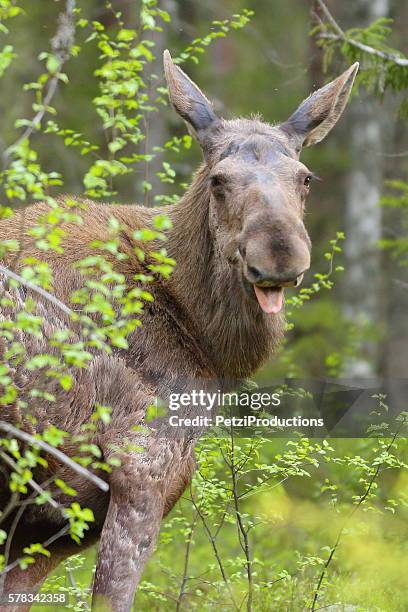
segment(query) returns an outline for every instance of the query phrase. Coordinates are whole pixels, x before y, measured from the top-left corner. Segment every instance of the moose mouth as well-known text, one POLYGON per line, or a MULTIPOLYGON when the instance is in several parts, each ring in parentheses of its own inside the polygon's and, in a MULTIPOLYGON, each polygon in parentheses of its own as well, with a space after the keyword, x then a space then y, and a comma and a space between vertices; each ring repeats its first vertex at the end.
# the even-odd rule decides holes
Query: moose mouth
POLYGON ((262 287, 254 284, 254 291, 259 304, 264 313, 269 314, 278 314, 281 310, 283 306, 283 287, 262 287))
POLYGON ((269 314, 277 314, 283 309, 284 287, 295 287, 300 285, 303 279, 303 274, 301 274, 293 281, 285 283, 280 286, 274 286, 267 282, 256 284, 253 285, 255 295, 260 306, 264 313, 269 314))

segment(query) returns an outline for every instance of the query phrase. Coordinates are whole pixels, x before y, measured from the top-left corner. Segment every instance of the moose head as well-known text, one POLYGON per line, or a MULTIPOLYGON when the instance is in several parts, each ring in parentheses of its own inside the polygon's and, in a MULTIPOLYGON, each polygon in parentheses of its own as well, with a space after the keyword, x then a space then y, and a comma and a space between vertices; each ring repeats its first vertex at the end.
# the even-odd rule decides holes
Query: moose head
POLYGON ((275 126, 253 119, 225 120, 217 116, 210 102, 197 86, 172 60, 169 51, 164 52, 164 66, 171 102, 178 114, 187 122, 189 129, 201 146, 207 167, 211 193, 209 216, 213 235, 220 253, 237 269, 241 283, 249 295, 258 301, 260 308, 267 314, 277 314, 283 307, 283 287, 299 285, 310 264, 311 243, 303 219, 306 200, 314 175, 299 159, 302 148, 320 142, 338 121, 347 103, 358 68, 358 63, 354 64, 340 76, 309 96, 286 121, 275 126))

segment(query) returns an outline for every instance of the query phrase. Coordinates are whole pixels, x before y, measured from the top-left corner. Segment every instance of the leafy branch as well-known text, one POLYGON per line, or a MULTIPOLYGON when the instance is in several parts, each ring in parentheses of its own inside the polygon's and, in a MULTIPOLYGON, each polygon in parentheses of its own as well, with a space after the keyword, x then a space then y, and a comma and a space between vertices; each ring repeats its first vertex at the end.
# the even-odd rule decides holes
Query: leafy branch
POLYGON ((18 122, 19 126, 26 125, 25 129, 15 142, 6 149, 3 154, 3 165, 6 166, 12 153, 19 148, 22 143, 31 136, 33 132, 37 129, 46 113, 50 111, 50 105, 57 91, 58 85, 61 81, 66 82, 68 77, 62 72, 63 66, 70 57, 74 41, 75 28, 74 23, 75 0, 66 0, 66 5, 65 12, 60 15, 58 27, 55 35, 51 41, 51 45, 52 53, 44 53, 39 57, 46 60, 47 74, 42 76, 35 85, 37 92, 37 103, 32 107, 37 110, 33 118, 29 120, 21 120, 18 122), (41 100, 45 87, 46 93, 41 100))
POLYGON ((0 421, 0 430, 12 435, 21 440, 33 446, 37 446, 56 457, 60 461, 76 472, 84 478, 90 481, 100 489, 103 491, 109 491, 109 485, 100 478, 74 461, 64 453, 60 451, 46 442, 23 431, 4 421, 0 421))
POLYGON ((408 58, 405 58, 402 53, 389 49, 380 49, 365 43, 352 36, 352 32, 358 34, 362 31, 356 28, 349 31, 344 31, 333 17, 323 0, 314 0, 320 9, 327 23, 323 22, 317 12, 314 12, 314 18, 318 21, 319 25, 314 31, 320 39, 338 42, 342 42, 358 49, 364 53, 396 64, 397 66, 408 67, 408 58))
POLYGON ((332 562, 346 528, 356 513, 369 497, 376 481, 380 473, 381 468, 385 465, 393 464, 393 458, 390 457, 390 450, 394 445, 402 427, 400 427, 394 434, 388 445, 384 448, 382 439, 379 442, 379 449, 378 458, 375 462, 375 467, 365 489, 364 493, 359 497, 357 502, 348 515, 338 533, 334 544, 331 548, 328 558, 324 564, 316 585, 310 610, 316 612, 316 607, 323 583, 329 567, 332 562))

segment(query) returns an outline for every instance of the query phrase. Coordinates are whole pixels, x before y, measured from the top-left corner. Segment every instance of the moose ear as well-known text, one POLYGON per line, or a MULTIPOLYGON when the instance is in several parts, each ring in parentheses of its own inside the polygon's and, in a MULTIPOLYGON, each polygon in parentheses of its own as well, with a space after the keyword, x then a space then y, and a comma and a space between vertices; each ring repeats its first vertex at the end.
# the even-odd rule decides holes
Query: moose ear
POLYGON ((305 100, 301 104, 285 123, 281 124, 280 128, 292 138, 298 148, 315 144, 322 140, 334 126, 342 114, 350 95, 354 80, 359 66, 358 61, 337 78, 312 94, 305 100))
POLYGON ((221 121, 214 112, 212 105, 198 87, 178 66, 173 63, 169 50, 165 50, 163 56, 165 75, 168 87, 170 101, 177 112, 191 127, 195 136, 200 144, 204 146, 208 136, 209 130, 221 121))

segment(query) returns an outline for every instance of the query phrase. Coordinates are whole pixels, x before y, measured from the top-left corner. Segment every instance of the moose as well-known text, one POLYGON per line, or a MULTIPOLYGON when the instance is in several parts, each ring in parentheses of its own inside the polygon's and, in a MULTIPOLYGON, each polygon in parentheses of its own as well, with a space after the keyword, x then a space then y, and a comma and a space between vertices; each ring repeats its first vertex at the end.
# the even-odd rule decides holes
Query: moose
MULTIPOLYGON (((314 174, 298 159, 302 149, 323 140, 343 113, 358 69, 358 63, 305 99, 287 120, 274 126, 257 118, 224 119, 217 116, 210 101, 165 51, 164 66, 170 101, 202 148, 203 161, 179 203, 164 208, 172 222, 166 242, 168 255, 177 262, 170 278, 155 278, 149 289, 155 299, 143 308, 142 327, 130 333, 128 350, 113 350, 111 355, 95 353, 88 367, 77 371, 70 391, 53 386, 54 402, 41 404, 36 422, 30 426, 40 432, 50 423, 74 435, 89 418, 96 404, 111 407, 111 423, 100 423, 93 437, 106 459, 123 440, 139 439, 132 426, 144 423, 146 409, 157 396, 166 398, 175 380, 208 381, 223 389, 226 381, 241 381, 252 374, 275 352, 284 334, 284 288, 299 285, 310 266, 311 243, 302 217, 314 174)), ((124 612, 130 610, 142 571, 157 541, 162 518, 172 509, 191 481, 194 470, 194 446, 200 433, 190 432, 185 436, 148 435, 144 441, 142 452, 130 449, 121 456, 121 465, 103 476, 110 488, 105 492, 63 463, 50 459, 42 480, 57 475, 77 491, 76 501, 92 510, 95 520, 78 547, 66 533, 49 544, 50 557, 41 555, 24 571, 17 565, 5 574, 4 592, 36 592, 48 574, 64 559, 99 540, 97 563, 93 587, 93 608, 124 612)), ((53 272, 53 296, 68 304, 72 292, 81 286, 82 278, 73 264, 91 253, 90 242, 106 239, 108 219, 113 216, 121 223, 120 246, 127 257, 114 262, 115 268, 125 276, 130 287, 140 283, 134 277, 142 264, 135 254, 134 232, 148 225, 163 208, 106 204, 84 200, 81 229, 66 221, 63 253, 38 250, 33 236, 27 231, 47 209, 48 203, 37 203, 0 222, 0 239, 22 239, 24 256, 47 261, 53 272)), ((67 521, 51 504, 29 505, 22 514, 9 551, 9 562, 20 557, 22 549, 33 541, 46 542, 67 521)), ((46 328, 42 338, 24 336, 28 353, 47 352, 47 339, 65 317, 52 302, 36 294, 30 286, 11 288, 5 276, 2 285, 15 302, 16 310, 30 296, 37 300, 46 328)), ((33 384, 29 371, 16 373, 16 387, 24 398, 33 384)), ((10 496, 6 476, 10 468, 6 464, 1 471, 0 501, 4 509, 10 496)), ((23 428, 26 421, 13 410, 3 410, 1 419, 23 428)), ((4 265, 18 273, 22 258, 4 259, 4 265)), ((61 491, 55 494, 62 506, 68 501, 61 491)), ((3 316, 12 318, 14 308, 10 308, 3 316)))

